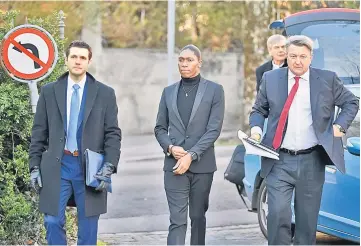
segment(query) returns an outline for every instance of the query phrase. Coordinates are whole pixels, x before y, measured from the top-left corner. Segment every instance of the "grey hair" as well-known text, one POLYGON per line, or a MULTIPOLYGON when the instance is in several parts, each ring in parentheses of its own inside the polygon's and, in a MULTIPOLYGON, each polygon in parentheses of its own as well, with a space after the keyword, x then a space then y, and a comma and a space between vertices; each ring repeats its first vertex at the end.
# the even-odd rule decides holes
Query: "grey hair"
POLYGON ((270 48, 277 43, 281 42, 282 41, 286 41, 286 37, 282 35, 278 34, 277 34, 270 36, 267 40, 267 47, 270 48))
POLYGON ((310 50, 311 53, 313 53, 313 40, 310 38, 304 35, 293 35, 295 36, 291 36, 287 39, 286 48, 288 49, 290 45, 293 45, 301 47, 303 46, 310 50))
POLYGON ((189 49, 190 50, 197 56, 198 60, 201 60, 201 52, 198 47, 192 44, 190 44, 185 46, 181 49, 180 53, 185 50, 189 49))

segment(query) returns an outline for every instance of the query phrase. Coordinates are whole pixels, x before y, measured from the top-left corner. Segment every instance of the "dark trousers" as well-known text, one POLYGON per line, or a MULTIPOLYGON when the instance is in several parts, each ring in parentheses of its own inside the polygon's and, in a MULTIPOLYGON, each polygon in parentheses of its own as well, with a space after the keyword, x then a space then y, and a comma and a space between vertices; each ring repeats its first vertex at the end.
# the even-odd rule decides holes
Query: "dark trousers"
POLYGON ((203 174, 187 172, 182 175, 177 175, 172 172, 164 171, 164 183, 170 214, 170 222, 169 231, 167 239, 167 245, 185 245, 185 240, 187 227, 188 205, 189 207, 189 216, 191 220, 191 236, 190 245, 205 245, 206 223, 206 219, 205 214, 208 209, 209 203, 209 196, 213 179, 213 173, 205 173, 203 174))
POLYGON ((291 222, 292 218, 291 203, 294 190, 295 230, 294 245, 312 245, 316 244, 316 235, 318 215, 320 207, 321 198, 323 185, 325 180, 325 166, 322 161, 322 150, 316 150, 308 154, 299 155, 293 156, 280 151, 280 160, 275 163, 271 171, 266 178, 266 184, 268 195, 268 215, 267 219, 268 241, 268 245, 290 245, 292 240, 291 235, 291 222))
POLYGON ((44 223, 46 230, 46 238, 49 245, 67 245, 65 226, 66 219, 65 216, 65 210, 69 199, 73 194, 77 208, 78 230, 78 236, 77 245, 96 245, 99 215, 88 217, 85 216, 85 185, 84 180, 80 178, 83 175, 76 174, 75 171, 80 171, 78 157, 64 156, 62 163, 62 173, 59 206, 58 215, 56 216, 45 214, 44 219, 44 223), (63 175, 68 173, 73 175, 63 175))

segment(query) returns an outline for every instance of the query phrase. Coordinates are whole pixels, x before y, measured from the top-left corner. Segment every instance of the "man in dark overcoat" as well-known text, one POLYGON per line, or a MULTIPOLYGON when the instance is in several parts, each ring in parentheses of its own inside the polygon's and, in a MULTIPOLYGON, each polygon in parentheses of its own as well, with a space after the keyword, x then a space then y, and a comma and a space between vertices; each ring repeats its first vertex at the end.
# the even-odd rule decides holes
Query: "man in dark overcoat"
POLYGON ((40 211, 44 213, 44 222, 47 240, 50 245, 66 245, 65 216, 65 210, 70 198, 74 198, 77 209, 78 225, 78 244, 84 245, 95 245, 97 241, 97 232, 99 215, 107 212, 107 189, 110 176, 116 172, 120 154, 121 131, 118 126, 117 116, 118 112, 114 90, 108 86, 97 81, 87 70, 92 58, 91 46, 82 41, 73 41, 66 50, 66 64, 69 71, 64 74, 56 81, 42 86, 33 124, 29 156, 30 160, 31 184, 40 194, 40 211), (88 187, 85 183, 86 168, 84 154, 86 148, 104 155, 104 164, 97 174, 100 183, 97 188, 88 187))

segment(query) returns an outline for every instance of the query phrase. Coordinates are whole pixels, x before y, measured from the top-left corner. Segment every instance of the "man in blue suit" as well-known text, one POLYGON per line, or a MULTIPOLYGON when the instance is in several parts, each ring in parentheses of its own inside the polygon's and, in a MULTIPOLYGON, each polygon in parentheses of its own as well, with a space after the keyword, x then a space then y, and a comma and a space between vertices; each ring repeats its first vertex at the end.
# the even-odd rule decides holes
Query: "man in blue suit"
POLYGON ((117 116, 118 112, 115 93, 113 89, 99 82, 87 72, 92 56, 91 46, 82 41, 73 41, 66 50, 66 64, 69 71, 64 74, 56 81, 42 87, 33 124, 29 157, 30 161, 31 183, 34 189, 38 190, 40 197, 40 211, 45 214, 44 222, 48 244, 53 245, 66 245, 65 218, 65 209, 72 197, 77 207, 78 227, 78 245, 95 245, 97 241, 97 232, 99 215, 106 212, 107 206, 107 182, 112 174, 116 172, 120 154, 121 131, 118 126, 117 116), (104 154, 104 164, 96 177, 101 181, 99 186, 95 189, 86 185, 84 180, 86 171, 84 153, 86 149, 104 154))
POLYGON ((313 51, 313 42, 309 37, 299 35, 290 37, 286 45, 288 56, 288 68, 281 68, 267 72, 263 76, 259 92, 251 112, 250 119, 252 138, 260 141, 265 118, 268 118, 267 129, 262 142, 280 152, 279 159, 262 158, 261 175, 265 179, 268 195, 268 214, 267 218, 268 244, 273 245, 291 245, 291 202, 294 191, 295 225, 295 232, 294 245, 311 245, 316 243, 317 220, 320 206, 323 185, 325 178, 325 165, 335 165, 341 172, 345 172, 344 153, 341 138, 355 117, 358 111, 358 99, 348 90, 343 86, 340 80, 334 72, 310 67, 313 51), (341 107, 341 111, 335 119, 335 106, 341 107))

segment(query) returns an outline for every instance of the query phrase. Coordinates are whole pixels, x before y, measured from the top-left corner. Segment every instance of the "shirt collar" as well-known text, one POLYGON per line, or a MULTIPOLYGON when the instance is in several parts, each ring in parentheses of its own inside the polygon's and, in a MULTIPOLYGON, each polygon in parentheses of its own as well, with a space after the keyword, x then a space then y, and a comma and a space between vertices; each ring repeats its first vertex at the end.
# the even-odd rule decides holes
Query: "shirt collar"
POLYGON ((281 68, 284 64, 284 62, 279 65, 275 64, 273 60, 272 61, 272 66, 277 68, 281 68))
MULTIPOLYGON (((302 80, 309 81, 310 72, 309 68, 304 74, 300 76, 302 80)), ((288 71, 288 78, 289 80, 291 79, 295 79, 293 78, 297 76, 296 75, 292 73, 292 72, 289 68, 288 71)))
MULTIPOLYGON (((82 80, 77 83, 79 85, 80 89, 83 89, 85 85, 86 79, 87 76, 85 75, 82 80)), ((75 83, 71 78, 72 77, 68 76, 68 88, 72 88, 75 83)))

